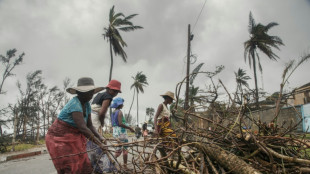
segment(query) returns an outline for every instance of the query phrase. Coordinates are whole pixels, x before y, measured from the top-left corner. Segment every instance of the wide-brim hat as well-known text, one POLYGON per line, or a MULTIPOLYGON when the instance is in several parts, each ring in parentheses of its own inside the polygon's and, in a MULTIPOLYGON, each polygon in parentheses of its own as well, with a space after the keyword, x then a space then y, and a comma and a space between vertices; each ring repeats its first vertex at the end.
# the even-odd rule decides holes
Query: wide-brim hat
POLYGON ((67 92, 71 94, 76 94, 77 91, 82 92, 88 92, 92 90, 94 90, 94 94, 99 93, 97 92, 101 91, 105 89, 105 87, 96 87, 94 84, 94 82, 92 78, 87 77, 83 77, 79 79, 78 78, 77 87, 71 87, 66 89, 67 92))
POLYGON ((117 80, 111 80, 107 86, 105 87, 107 88, 115 90, 118 90, 121 94, 121 83, 117 80))
POLYGON ((174 95, 174 93, 170 91, 167 91, 167 92, 159 96, 167 96, 174 100, 175 100, 174 95))

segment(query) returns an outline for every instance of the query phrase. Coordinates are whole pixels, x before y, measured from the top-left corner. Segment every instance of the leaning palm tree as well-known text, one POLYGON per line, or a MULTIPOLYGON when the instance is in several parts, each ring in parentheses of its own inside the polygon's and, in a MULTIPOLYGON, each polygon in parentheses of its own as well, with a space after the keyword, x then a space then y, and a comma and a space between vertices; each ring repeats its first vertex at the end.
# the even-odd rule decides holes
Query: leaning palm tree
POLYGON ((249 88, 249 84, 248 84, 247 80, 251 79, 247 74, 246 76, 246 71, 240 68, 239 68, 237 72, 234 72, 235 74, 237 86, 236 93, 237 99, 238 97, 238 91, 240 91, 240 104, 242 103, 243 89, 242 87, 244 86, 248 88, 249 88))
POLYGON ((104 28, 104 33, 103 35, 105 40, 106 38, 110 45, 111 66, 110 67, 109 81, 110 81, 112 77, 113 63, 113 57, 112 48, 113 50, 115 55, 120 55, 125 63, 127 61, 127 57, 126 53, 123 48, 123 47, 127 46, 126 42, 124 41, 119 32, 120 31, 118 30, 127 32, 137 30, 135 29, 140 29, 144 28, 140 26, 136 26, 129 20, 139 14, 134 14, 127 16, 125 16, 121 13, 116 13, 115 15, 114 6, 110 9, 109 18, 109 26, 106 28, 104 28))
MULTIPOLYGON (((141 70, 141 72, 137 72, 136 76, 131 78, 135 79, 134 80, 134 83, 131 85, 131 89, 134 88, 134 96, 136 91, 137 105, 137 125, 139 121, 138 110, 139 112, 138 103, 138 96, 139 92, 145 93, 144 92, 144 88, 142 88, 148 85, 147 78, 142 72, 141 70)), ((130 115, 130 111, 132 107, 133 102, 133 100, 130 108, 129 111, 128 115, 129 113, 130 115)))
POLYGON ((266 33, 273 27, 278 25, 278 23, 272 22, 266 25, 267 26, 260 24, 261 23, 256 24, 251 12, 250 11, 249 18, 249 28, 248 28, 250 35, 250 39, 245 42, 244 45, 245 49, 244 54, 245 62, 248 58, 248 61, 251 69, 252 64, 253 66, 255 84, 255 93, 256 107, 258 107, 258 89, 257 82, 256 67, 258 63, 259 69, 262 73, 262 67, 260 63, 260 58, 258 53, 257 50, 258 49, 268 56, 269 59, 273 60, 277 60, 278 56, 272 51, 272 48, 275 48, 279 50, 279 45, 284 45, 281 39, 277 36, 271 36, 266 33))

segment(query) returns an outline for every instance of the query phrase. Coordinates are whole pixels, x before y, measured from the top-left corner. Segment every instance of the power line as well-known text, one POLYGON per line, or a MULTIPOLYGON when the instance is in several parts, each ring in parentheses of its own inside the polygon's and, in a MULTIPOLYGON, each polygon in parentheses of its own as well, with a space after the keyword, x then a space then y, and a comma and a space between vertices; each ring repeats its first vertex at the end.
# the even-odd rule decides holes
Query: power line
POLYGON ((201 10, 197 18, 193 28, 192 33, 193 33, 196 25, 201 15, 207 1, 208 0, 205 0, 205 1, 201 10))

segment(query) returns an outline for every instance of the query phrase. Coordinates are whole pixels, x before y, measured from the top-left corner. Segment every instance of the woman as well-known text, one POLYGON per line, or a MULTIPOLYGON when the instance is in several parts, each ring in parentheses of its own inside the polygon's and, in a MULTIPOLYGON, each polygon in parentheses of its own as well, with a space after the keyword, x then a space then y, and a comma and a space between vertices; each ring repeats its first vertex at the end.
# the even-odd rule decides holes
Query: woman
POLYGON ((170 111, 168 108, 168 104, 170 104, 175 100, 174 95, 174 93, 167 91, 165 94, 161 95, 164 99, 164 102, 160 104, 159 105, 156 113, 154 118, 154 122, 155 130, 154 134, 159 136, 160 137, 165 137, 169 136, 172 137, 176 137, 173 130, 171 129, 170 116, 170 111))
POLYGON ((66 173, 73 173, 77 174, 84 173, 92 173, 92 168, 86 152, 86 138, 90 139, 97 144, 100 148, 104 149, 105 148, 103 143, 104 139, 101 135, 100 136, 94 127, 93 127, 91 119, 91 107, 89 102, 92 98, 94 94, 104 89, 104 87, 95 87, 93 79, 87 77, 83 77, 78 80, 77 87, 69 88, 66 91, 71 94, 77 94, 77 96, 73 97, 64 107, 61 111, 58 117, 49 129, 45 139, 46 141, 46 145, 53 162, 56 169, 59 174, 66 173))
MULTIPOLYGON (((102 135, 102 128, 104 125, 104 120, 109 107, 113 98, 119 94, 117 93, 121 93, 121 84, 119 81, 115 80, 111 80, 107 86, 106 87, 106 91, 102 93, 98 93, 93 100, 91 107, 92 109, 92 122, 96 130, 102 135)), ((96 172, 101 173, 109 172, 114 169, 113 168, 112 166, 106 166, 104 162, 105 160, 102 149, 98 148, 98 145, 90 140, 90 141, 87 142, 87 147, 88 155, 92 165, 96 172)))
MULTIPOLYGON (((127 130, 125 129, 129 129, 132 132, 134 132, 134 129, 128 126, 121 110, 123 107, 124 99, 119 97, 114 99, 112 104, 111 107, 111 108, 115 108, 111 116, 111 123, 113 127, 113 137, 117 139, 121 142, 124 143, 128 143, 128 139, 127 130)), ((115 157, 117 158, 118 157, 123 153, 123 166, 126 170, 127 166, 127 162, 128 154, 127 148, 126 146, 116 147, 115 157)))

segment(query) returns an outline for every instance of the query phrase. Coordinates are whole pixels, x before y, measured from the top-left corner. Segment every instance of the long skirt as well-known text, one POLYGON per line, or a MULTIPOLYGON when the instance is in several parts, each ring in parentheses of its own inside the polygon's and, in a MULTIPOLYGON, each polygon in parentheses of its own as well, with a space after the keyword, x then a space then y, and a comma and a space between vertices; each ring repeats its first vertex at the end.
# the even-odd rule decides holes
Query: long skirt
POLYGON ((80 174, 87 174, 92 172, 92 168, 86 151, 86 139, 84 135, 76 128, 70 125, 63 121, 56 119, 56 120, 49 129, 45 139, 46 141, 46 145, 53 162, 58 174, 65 174, 69 173, 80 174))
POLYGON ((168 117, 163 117, 157 121, 157 126, 160 138, 161 137, 176 137, 176 134, 175 134, 173 129, 171 128, 171 124, 168 117))

